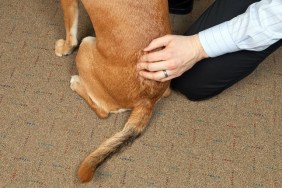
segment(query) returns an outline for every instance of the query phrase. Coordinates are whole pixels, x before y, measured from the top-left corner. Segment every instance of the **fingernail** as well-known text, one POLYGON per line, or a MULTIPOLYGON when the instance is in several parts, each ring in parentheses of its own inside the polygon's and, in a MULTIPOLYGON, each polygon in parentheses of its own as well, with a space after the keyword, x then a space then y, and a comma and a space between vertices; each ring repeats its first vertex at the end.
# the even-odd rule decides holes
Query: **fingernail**
POLYGON ((147 51, 148 51, 149 48, 147 47, 142 50, 146 52, 147 51))

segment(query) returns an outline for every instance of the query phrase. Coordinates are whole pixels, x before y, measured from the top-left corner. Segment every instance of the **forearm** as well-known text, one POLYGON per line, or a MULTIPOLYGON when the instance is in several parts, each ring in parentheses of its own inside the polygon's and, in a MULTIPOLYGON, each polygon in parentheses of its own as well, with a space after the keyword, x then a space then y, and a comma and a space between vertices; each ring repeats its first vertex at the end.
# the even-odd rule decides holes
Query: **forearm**
POLYGON ((262 1, 255 3, 250 6, 246 12, 236 17, 231 20, 215 26, 199 33, 199 37, 202 45, 205 51, 210 57, 214 57, 228 53, 237 51, 242 50, 251 50, 258 51, 263 50, 282 38, 282 0, 262 0, 262 1))

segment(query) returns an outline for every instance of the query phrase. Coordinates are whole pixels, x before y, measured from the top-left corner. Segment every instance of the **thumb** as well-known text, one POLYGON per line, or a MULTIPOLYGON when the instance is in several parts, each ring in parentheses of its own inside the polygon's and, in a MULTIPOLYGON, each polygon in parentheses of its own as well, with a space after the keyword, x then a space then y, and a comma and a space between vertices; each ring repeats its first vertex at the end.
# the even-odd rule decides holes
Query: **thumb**
POLYGON ((168 44, 171 40, 171 35, 167 35, 160 37, 153 40, 151 42, 147 47, 142 50, 145 51, 147 51, 145 52, 151 51, 155 49, 163 47, 168 45, 168 44))

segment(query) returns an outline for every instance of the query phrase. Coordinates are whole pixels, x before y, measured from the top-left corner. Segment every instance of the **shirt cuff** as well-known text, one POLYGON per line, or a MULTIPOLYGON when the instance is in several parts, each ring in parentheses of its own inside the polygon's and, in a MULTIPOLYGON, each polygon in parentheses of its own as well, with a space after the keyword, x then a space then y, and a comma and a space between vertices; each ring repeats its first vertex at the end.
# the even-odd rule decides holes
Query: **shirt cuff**
POLYGON ((234 42, 228 30, 228 22, 225 22, 205 30, 199 32, 199 38, 202 45, 202 46, 209 57, 216 57, 224 54, 233 52, 238 51, 240 50, 234 42))

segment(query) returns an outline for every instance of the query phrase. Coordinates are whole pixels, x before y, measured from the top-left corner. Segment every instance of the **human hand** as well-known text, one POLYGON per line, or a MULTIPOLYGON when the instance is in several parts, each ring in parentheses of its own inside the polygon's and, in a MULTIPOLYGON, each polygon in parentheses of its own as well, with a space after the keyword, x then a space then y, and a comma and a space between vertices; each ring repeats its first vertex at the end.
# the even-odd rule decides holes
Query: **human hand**
POLYGON ((163 82, 172 79, 181 75, 192 67, 200 60, 208 57, 201 44, 198 35, 187 36, 167 35, 153 40, 144 50, 145 52, 149 52, 141 57, 137 66, 137 71, 139 71, 139 75, 145 78, 163 82), (162 50, 151 52, 152 50, 163 47, 165 47, 162 50))

